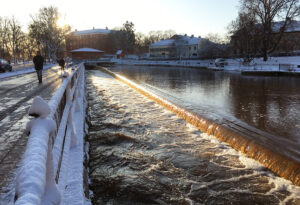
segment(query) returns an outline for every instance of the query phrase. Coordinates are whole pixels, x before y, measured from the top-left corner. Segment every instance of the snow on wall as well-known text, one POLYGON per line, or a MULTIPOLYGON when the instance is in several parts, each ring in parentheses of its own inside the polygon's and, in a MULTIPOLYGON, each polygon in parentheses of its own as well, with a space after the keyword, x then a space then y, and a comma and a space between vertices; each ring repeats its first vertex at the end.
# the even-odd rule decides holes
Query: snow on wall
POLYGON ((80 48, 78 49, 73 50, 70 52, 94 52, 101 53, 104 51, 100 50, 99 50, 91 48, 80 48))
POLYGON ((37 96, 38 97, 35 97, 31 106, 28 112, 28 113, 30 116, 34 116, 38 117, 45 118, 50 114, 51 110, 49 106, 41 97, 37 96))
POLYGON ((87 30, 77 31, 73 33, 76 35, 82 35, 97 34, 109 34, 111 31, 107 29, 89 29, 91 30, 87 30))
POLYGON ((85 87, 84 83, 84 67, 82 63, 69 77, 64 80, 61 86, 51 99, 48 104, 40 97, 36 97, 29 112, 37 118, 30 121, 26 127, 30 135, 25 153, 21 165, 17 179, 16 192, 17 204, 90 204, 89 200, 85 198, 84 193, 83 179, 84 141, 85 132, 84 125, 86 102, 85 95, 82 95, 85 87), (53 119, 57 108, 65 92, 67 90, 67 100, 54 146, 52 151, 53 140, 52 136, 56 130, 56 125, 53 119), (64 143, 63 156, 59 172, 58 186, 56 183, 55 178, 57 172, 63 141, 64 143), (73 89, 70 91, 70 83, 73 76, 79 78, 74 83, 73 89), (64 132, 67 124, 67 133, 64 141, 64 132), (73 95, 76 96, 72 103, 73 95), (74 90, 78 87, 80 91, 74 90), (79 74, 73 74, 78 71, 79 74))
POLYGON ((86 199, 84 193, 83 177, 84 163, 83 165, 84 157, 84 140, 85 132, 84 128, 85 120, 85 109, 87 105, 87 102, 84 95, 81 93, 85 93, 84 90, 85 89, 84 72, 82 72, 79 79, 77 92, 76 95, 76 99, 74 103, 77 106, 73 106, 72 110, 73 116, 73 120, 75 131, 73 137, 77 139, 72 142, 77 142, 73 145, 71 141, 71 148, 69 152, 69 159, 67 175, 67 185, 68 185, 63 198, 64 201, 63 204, 81 205, 86 204, 91 204, 89 200, 86 199))
MULTIPOLYGON (((17 200, 16 204, 40 204, 46 188, 45 183, 50 180, 46 176, 48 165, 52 162, 47 162, 47 160, 52 160, 48 156, 52 153, 51 150, 48 150, 49 137, 56 129, 56 124, 52 119, 46 118, 48 115, 31 120, 31 121, 26 128, 28 132, 30 129, 30 134, 26 150, 23 157, 17 179, 16 192, 17 200)), ((36 97, 32 106, 30 110, 36 110, 35 107, 44 107, 44 102, 40 97, 36 97)), ((48 107, 47 111, 49 115, 50 106, 48 107)))

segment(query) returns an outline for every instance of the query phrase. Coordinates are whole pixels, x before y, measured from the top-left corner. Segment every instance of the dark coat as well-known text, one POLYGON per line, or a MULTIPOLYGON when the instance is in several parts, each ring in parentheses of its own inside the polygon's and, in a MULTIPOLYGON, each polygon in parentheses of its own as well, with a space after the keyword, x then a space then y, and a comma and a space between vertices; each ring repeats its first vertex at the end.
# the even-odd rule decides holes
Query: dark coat
POLYGON ((33 62, 35 66, 36 71, 37 70, 42 70, 43 68, 44 59, 41 55, 37 55, 33 58, 33 62))
POLYGON ((65 60, 63 59, 62 59, 58 60, 59 67, 60 66, 64 68, 65 64, 65 60))

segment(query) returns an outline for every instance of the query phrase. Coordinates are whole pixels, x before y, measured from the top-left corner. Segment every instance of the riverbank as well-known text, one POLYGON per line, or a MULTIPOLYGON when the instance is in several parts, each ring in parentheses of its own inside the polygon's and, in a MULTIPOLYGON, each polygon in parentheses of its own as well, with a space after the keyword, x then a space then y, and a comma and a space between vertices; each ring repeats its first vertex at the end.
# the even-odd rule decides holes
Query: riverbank
POLYGON ((300 71, 300 56, 294 56, 292 57, 270 57, 268 61, 264 62, 262 58, 257 58, 252 61, 250 65, 245 65, 242 63, 242 59, 226 59, 227 64, 223 67, 216 67, 214 61, 215 60, 196 60, 198 59, 192 60, 144 60, 122 59, 113 59, 113 62, 120 65, 133 65, 152 66, 156 66, 179 67, 184 67, 197 68, 208 69, 218 71, 222 70, 229 71, 237 71, 241 72, 246 71, 248 72, 255 71, 251 74, 256 74, 256 71, 260 71, 275 72, 279 71, 282 73, 286 72, 291 74, 296 72, 296 76, 300 71))

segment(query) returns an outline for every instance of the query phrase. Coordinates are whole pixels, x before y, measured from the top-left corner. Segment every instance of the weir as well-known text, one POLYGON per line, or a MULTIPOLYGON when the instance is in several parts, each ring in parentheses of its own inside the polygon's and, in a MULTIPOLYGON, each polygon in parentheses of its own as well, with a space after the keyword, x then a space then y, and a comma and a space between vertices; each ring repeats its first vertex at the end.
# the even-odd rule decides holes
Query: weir
POLYGON ((116 74, 102 67, 97 67, 102 71, 118 79, 137 91, 158 103, 176 114, 189 123, 199 128, 203 132, 214 135, 220 140, 227 143, 236 150, 241 152, 254 159, 261 163, 273 172, 278 175, 282 177, 291 181, 294 185, 300 186, 300 164, 296 156, 289 155, 289 153, 283 154, 277 152, 260 142, 253 140, 249 134, 233 126, 224 125, 207 118, 200 116, 170 102, 156 95, 151 93, 140 86, 130 81, 122 76, 116 74))

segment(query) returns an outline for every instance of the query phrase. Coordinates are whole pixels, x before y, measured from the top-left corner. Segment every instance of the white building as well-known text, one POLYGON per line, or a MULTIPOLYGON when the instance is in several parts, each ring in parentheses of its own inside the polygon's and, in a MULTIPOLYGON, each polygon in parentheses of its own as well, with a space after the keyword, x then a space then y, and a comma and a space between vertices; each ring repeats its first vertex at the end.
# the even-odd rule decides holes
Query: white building
POLYGON ((181 35, 175 35, 169 39, 159 41, 150 45, 149 49, 150 57, 159 58, 197 58, 198 54, 199 44, 202 38, 198 38, 193 36, 181 35))

